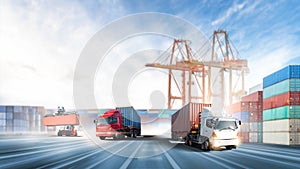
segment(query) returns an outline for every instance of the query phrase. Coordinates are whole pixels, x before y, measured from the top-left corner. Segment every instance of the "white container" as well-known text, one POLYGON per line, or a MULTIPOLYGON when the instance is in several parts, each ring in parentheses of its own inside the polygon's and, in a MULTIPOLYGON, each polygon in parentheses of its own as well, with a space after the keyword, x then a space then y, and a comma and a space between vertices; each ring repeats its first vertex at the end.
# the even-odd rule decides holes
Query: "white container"
POLYGON ((264 121, 263 124, 263 132, 279 132, 300 131, 300 119, 282 119, 284 120, 280 120, 264 121))
POLYGON ((279 144, 288 145, 300 145, 300 133, 298 132, 264 132, 263 135, 263 143, 279 144))
POLYGON ((249 142, 252 142, 257 143, 258 141, 258 133, 256 132, 249 132, 249 142))

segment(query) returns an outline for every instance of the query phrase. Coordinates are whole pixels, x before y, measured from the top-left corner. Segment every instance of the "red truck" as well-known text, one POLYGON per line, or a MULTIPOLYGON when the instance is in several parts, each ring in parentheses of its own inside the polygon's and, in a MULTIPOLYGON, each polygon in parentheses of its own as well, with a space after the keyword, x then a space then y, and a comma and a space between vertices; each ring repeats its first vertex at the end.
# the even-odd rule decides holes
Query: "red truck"
POLYGON ((96 125, 96 136, 103 140, 107 137, 109 137, 115 139, 121 139, 126 137, 124 136, 136 138, 134 137, 139 136, 140 136, 141 132, 141 123, 140 117, 136 111, 133 107, 117 107, 116 109, 107 111, 103 114, 98 116, 98 118, 94 121, 96 125))

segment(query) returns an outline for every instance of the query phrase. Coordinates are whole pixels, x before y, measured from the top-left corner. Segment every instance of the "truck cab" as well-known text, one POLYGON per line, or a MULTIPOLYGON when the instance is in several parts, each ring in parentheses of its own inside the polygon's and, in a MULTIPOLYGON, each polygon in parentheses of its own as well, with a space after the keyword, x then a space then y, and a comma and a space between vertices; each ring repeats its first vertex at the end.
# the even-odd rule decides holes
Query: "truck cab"
POLYGON ((219 147, 224 147, 228 150, 230 150, 237 147, 239 143, 238 133, 239 127, 241 123, 234 118, 228 117, 222 117, 212 116, 211 112, 200 112, 199 115, 199 123, 195 124, 192 126, 190 131, 187 135, 184 142, 190 146, 195 145, 200 145, 201 149, 208 151, 212 149, 221 148, 219 147))
POLYGON ((118 137, 118 132, 122 127, 122 118, 120 112, 116 110, 112 110, 105 112, 105 113, 97 118, 97 120, 95 120, 96 128, 96 136, 103 140, 107 137, 118 137))
POLYGON ((68 125, 61 127, 58 132, 57 135, 60 136, 64 136, 62 135, 69 136, 77 136, 77 130, 76 130, 74 125, 68 125))

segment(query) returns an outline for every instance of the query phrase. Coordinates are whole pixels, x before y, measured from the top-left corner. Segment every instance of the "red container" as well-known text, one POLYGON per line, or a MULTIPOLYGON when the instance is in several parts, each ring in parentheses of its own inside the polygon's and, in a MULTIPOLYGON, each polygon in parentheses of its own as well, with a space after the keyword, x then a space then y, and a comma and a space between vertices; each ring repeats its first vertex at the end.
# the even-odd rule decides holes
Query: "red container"
POLYGON ((289 92, 285 93, 269 98, 263 100, 263 110, 265 110, 280 107, 290 105, 300 105, 300 92, 289 92))
POLYGON ((51 126, 68 125, 79 125, 79 118, 78 114, 72 114, 68 115, 64 115, 56 116, 44 117, 42 121, 44 127, 45 126, 51 126))
POLYGON ((249 113, 250 122, 261 122, 262 120, 262 113, 263 109, 262 109, 263 107, 262 102, 257 101, 254 101, 250 102, 242 102, 241 105, 241 111, 244 112, 249 112, 249 113))
POLYGON ((263 92, 261 91, 257 91, 257 92, 250 94, 246 96, 244 96, 241 98, 242 102, 254 102, 252 101, 262 102, 263 98, 263 92))
POLYGON ((183 107, 176 112, 176 113, 172 115, 172 120, 171 127, 172 135, 172 139, 178 139, 178 137, 183 137, 187 135, 193 125, 194 124, 198 124, 199 122, 199 113, 202 112, 202 108, 205 107, 211 107, 211 104, 199 103, 189 103, 183 107))
POLYGON ((239 135, 240 142, 244 143, 245 142, 249 142, 249 132, 240 132, 239 135))

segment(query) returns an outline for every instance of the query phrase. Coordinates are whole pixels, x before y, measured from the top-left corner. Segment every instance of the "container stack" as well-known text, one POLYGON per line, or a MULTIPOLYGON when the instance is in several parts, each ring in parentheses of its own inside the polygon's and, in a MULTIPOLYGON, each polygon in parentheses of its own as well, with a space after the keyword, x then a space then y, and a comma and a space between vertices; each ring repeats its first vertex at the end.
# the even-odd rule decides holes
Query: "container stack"
POLYGON ((249 121, 250 121, 249 117, 249 112, 245 111, 242 111, 242 108, 243 102, 237 102, 233 104, 228 106, 226 109, 227 113, 231 114, 233 117, 241 121, 242 123, 240 127, 239 136, 241 142, 249 142, 249 121))
POLYGON ((0 106, 0 133, 5 134, 20 134, 24 133, 41 132, 45 132, 46 128, 40 124, 42 124, 42 122, 41 118, 44 114, 46 110, 42 107, 24 106, 0 106))
POLYGON ((262 129, 262 120, 263 100, 263 95, 262 91, 258 91, 256 92, 255 92, 246 96, 242 97, 241 108, 242 112, 248 112, 249 114, 249 126, 248 130, 249 134, 249 142, 260 143, 262 143, 262 136, 263 138, 262 129))
POLYGON ((268 76, 263 79, 263 140, 264 143, 269 143, 291 145, 300 145, 300 65, 290 65, 268 76))

